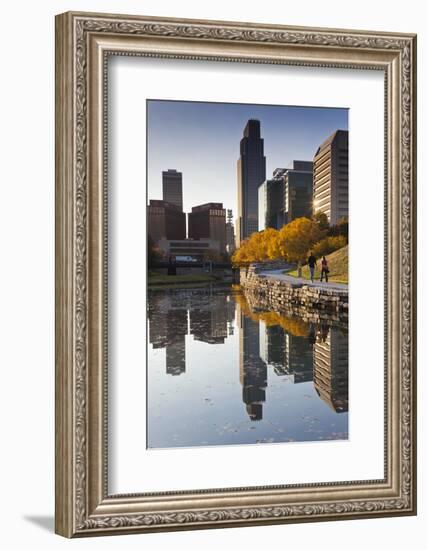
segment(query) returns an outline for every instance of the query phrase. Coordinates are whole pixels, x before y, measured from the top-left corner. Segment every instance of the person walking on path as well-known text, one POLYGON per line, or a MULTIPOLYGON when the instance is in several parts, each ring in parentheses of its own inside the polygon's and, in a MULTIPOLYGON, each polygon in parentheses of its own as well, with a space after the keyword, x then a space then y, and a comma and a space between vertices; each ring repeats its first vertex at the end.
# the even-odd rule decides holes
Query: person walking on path
POLYGON ((312 251, 309 256, 307 262, 309 266, 310 272, 310 276, 312 284, 314 281, 314 273, 316 265, 316 259, 314 256, 312 251))
POLYGON ((325 277, 325 282, 328 283, 328 276, 329 270, 328 263, 324 255, 321 262, 321 274, 320 279, 321 283, 323 281, 323 277, 325 277))

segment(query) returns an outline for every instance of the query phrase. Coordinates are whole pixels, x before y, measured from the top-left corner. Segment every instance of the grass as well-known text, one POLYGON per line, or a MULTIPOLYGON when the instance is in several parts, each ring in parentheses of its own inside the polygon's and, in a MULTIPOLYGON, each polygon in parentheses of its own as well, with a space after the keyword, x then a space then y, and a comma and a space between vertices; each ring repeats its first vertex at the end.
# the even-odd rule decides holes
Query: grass
MULTIPOLYGON (((348 245, 326 256, 328 263, 329 270, 328 279, 331 282, 348 284, 348 245)), ((302 278, 309 280, 310 276, 309 268, 307 265, 302 267, 302 278)), ((320 263, 321 259, 317 260, 318 267, 315 271, 315 280, 320 280, 320 263)), ((297 278, 297 270, 292 271, 286 273, 297 278)))
POLYGON ((148 286, 161 286, 165 285, 170 286, 186 284, 191 284, 208 283, 212 282, 216 280, 212 275, 206 275, 202 274, 196 275, 164 275, 153 273, 148 273, 148 286))

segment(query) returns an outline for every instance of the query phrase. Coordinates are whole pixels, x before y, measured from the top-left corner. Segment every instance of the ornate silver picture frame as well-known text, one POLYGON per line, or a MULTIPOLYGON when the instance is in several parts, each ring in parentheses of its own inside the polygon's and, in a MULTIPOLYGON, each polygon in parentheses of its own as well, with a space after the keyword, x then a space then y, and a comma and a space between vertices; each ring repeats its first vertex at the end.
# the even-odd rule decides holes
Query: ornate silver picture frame
POLYGON ((311 28, 215 21, 205 21, 69 12, 56 17, 56 510, 56 533, 66 537, 75 537, 157 531, 261 525, 267 524, 408 515, 416 514, 416 136, 416 35, 409 34, 311 28), (254 69, 261 64, 297 65, 303 67, 361 69, 383 72, 384 76, 385 301, 385 364, 377 367, 384 370, 384 478, 358 481, 291 484, 141 493, 109 494, 108 483, 107 268, 107 139, 108 59, 112 56, 133 56, 251 64, 254 69))

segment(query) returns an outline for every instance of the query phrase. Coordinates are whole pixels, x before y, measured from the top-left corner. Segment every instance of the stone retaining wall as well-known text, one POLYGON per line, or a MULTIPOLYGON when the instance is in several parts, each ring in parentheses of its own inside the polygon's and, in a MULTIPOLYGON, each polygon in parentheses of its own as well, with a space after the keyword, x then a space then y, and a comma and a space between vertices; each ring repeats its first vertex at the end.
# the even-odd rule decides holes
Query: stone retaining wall
POLYGON ((289 282, 276 279, 264 275, 262 269, 255 264, 240 270, 240 284, 247 294, 252 294, 258 303, 263 307, 278 311, 300 310, 308 315, 326 319, 332 318, 343 321, 348 319, 348 290, 341 290, 330 288, 313 287, 300 282, 289 282))

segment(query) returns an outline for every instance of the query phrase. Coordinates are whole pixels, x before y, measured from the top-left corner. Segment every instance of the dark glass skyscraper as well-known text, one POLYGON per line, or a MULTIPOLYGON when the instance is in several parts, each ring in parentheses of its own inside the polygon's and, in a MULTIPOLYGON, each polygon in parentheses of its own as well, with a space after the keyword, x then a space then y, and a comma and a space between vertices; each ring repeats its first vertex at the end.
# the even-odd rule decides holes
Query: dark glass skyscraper
POLYGON ((166 171, 162 171, 163 202, 164 201, 177 206, 182 212, 183 208, 183 200, 182 177, 182 173, 174 169, 169 169, 166 171))
POLYGON ((236 242, 239 247, 241 241, 248 237, 254 232, 258 231, 258 186, 265 180, 266 174, 266 160, 264 154, 264 142, 261 137, 260 124, 259 120, 250 119, 247 123, 240 144, 240 157, 237 163, 238 208, 236 224, 236 242))

